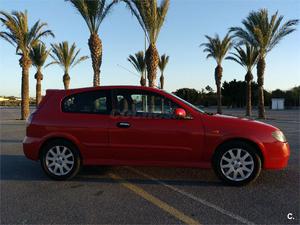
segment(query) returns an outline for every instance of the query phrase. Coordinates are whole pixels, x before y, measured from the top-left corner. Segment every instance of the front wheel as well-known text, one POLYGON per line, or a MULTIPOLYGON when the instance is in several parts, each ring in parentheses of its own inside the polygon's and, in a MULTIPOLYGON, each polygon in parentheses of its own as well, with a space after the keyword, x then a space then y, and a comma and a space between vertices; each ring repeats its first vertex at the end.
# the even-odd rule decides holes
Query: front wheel
POLYGON ((238 141, 232 141, 234 142, 227 143, 220 147, 216 153, 213 160, 213 167, 216 173, 222 180, 231 185, 239 186, 241 185, 245 185, 249 183, 254 181, 259 175, 261 170, 261 160, 259 156, 256 152, 255 148, 247 143, 238 141))
POLYGON ((53 179, 58 180, 67 180, 73 177, 79 172, 81 163, 79 153, 75 146, 67 141, 63 140, 54 140, 43 147, 41 154, 41 164, 43 169, 48 176, 53 179))

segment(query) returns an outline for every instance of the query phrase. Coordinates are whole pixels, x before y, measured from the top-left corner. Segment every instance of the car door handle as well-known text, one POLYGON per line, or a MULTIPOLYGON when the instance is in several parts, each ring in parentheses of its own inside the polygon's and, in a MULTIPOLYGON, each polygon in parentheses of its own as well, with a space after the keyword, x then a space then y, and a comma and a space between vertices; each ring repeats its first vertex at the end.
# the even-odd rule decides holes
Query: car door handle
POLYGON ((129 128, 130 127, 130 123, 126 122, 118 122, 117 125, 117 127, 122 128, 129 128))

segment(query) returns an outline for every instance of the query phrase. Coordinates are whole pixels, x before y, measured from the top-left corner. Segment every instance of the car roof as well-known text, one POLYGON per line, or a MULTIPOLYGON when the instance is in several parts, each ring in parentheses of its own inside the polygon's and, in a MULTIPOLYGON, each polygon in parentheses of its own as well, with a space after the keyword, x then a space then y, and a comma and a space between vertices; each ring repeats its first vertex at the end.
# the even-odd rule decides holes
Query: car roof
POLYGON ((53 92, 57 92, 74 93, 88 91, 101 90, 105 90, 122 89, 127 89, 142 90, 146 90, 158 92, 161 92, 162 90, 155 88, 143 86, 129 85, 115 85, 111 86, 106 86, 88 87, 78 88, 65 90, 61 89, 49 89, 46 91, 53 92))

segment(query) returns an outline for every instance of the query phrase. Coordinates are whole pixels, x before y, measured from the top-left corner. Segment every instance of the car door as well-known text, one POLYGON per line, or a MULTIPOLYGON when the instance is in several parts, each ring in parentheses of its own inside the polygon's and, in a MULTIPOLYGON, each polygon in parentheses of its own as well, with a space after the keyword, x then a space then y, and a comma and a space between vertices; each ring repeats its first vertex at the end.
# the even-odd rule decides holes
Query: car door
POLYGON ((62 115, 65 127, 65 132, 78 140, 81 146, 81 152, 85 161, 89 163, 93 163, 97 164, 98 160, 112 160, 112 155, 109 149, 109 142, 108 127, 111 109, 110 98, 111 98, 110 91, 106 90, 98 90, 96 91, 90 91, 73 94, 65 98, 62 102, 62 115))
POLYGON ((198 161, 201 156, 201 149, 203 145, 203 140, 204 134, 201 122, 192 118, 186 119, 176 119, 173 115, 173 111, 180 106, 169 99, 159 94, 141 90, 128 90, 116 90, 112 92, 113 109, 114 113, 111 122, 109 126, 110 144, 115 159, 124 162, 150 162, 154 164, 161 162, 168 162, 172 163, 198 161))

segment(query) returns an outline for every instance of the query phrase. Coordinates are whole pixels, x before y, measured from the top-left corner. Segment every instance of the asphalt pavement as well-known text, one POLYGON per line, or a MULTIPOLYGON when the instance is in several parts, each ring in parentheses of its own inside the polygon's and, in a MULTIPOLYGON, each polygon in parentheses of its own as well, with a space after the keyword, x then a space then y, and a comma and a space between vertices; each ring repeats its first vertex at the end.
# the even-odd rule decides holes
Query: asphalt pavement
MULTIPOLYGON (((300 171, 299 158, 300 112, 296 110, 276 111, 267 111, 268 118, 265 122, 279 127, 286 135, 291 147, 291 156, 288 167, 281 171, 263 171, 255 183, 242 187, 233 187, 225 185, 217 179, 212 170, 179 168, 135 167, 85 167, 75 179, 64 182, 52 181, 45 176, 39 163, 26 159, 22 150, 22 141, 25 134, 25 122, 18 120, 19 114, 19 109, 11 108, 1 108, 1 133, 0 140, 1 144, 0 203, 0 224, 300 224, 300 171)), ((225 113, 233 115, 243 115, 243 110, 225 110, 225 113)))

